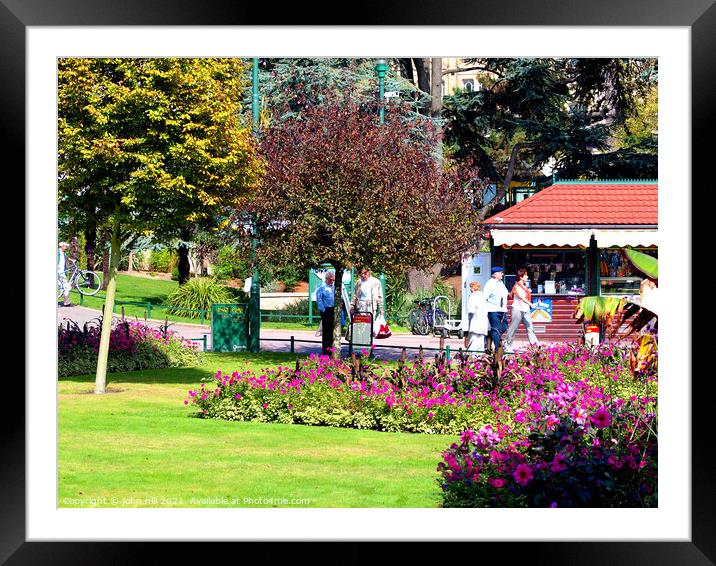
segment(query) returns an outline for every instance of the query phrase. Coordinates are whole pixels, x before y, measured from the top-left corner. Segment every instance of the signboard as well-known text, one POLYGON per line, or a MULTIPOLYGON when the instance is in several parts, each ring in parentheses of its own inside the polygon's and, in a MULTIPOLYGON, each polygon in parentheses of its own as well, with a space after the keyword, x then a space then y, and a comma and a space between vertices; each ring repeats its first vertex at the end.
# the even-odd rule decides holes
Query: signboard
POLYGON ((542 298, 540 297, 535 300, 536 307, 531 309, 530 316, 533 323, 543 323, 552 322, 552 298, 542 298))
POLYGON ((368 312, 359 312, 357 311, 353 313, 351 323, 351 347, 356 346, 372 346, 373 340, 373 323, 372 314, 368 312))

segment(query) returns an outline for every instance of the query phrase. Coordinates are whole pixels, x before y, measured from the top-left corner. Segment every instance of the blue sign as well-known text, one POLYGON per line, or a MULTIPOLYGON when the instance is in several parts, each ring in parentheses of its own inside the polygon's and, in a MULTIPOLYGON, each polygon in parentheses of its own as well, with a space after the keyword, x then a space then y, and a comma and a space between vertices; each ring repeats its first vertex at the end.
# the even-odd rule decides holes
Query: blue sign
POLYGON ((535 307, 531 309, 530 316, 533 323, 544 323, 552 321, 552 298, 543 298, 539 297, 534 301, 535 307))

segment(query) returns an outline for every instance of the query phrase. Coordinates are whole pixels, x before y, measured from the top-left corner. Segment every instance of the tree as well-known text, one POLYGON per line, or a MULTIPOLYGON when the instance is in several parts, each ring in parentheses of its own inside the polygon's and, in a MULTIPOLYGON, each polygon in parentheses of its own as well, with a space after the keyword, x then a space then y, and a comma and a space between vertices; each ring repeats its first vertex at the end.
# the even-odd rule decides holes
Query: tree
POLYGON ((631 144, 620 143, 614 136, 636 111, 637 103, 656 83, 656 64, 655 60, 621 59, 476 59, 469 62, 484 75, 484 88, 446 97, 443 110, 446 142, 458 158, 472 158, 482 171, 498 185, 496 198, 484 205, 478 216, 484 220, 502 199, 516 174, 542 179, 542 170, 547 164, 563 178, 593 177, 610 178, 656 178, 656 130, 631 144))
POLYGON ((111 248, 109 272, 95 387, 97 394, 105 391, 106 366, 119 260, 120 236, 125 232, 153 235, 156 240, 169 240, 196 223, 211 223, 222 209, 231 204, 256 182, 261 170, 251 132, 240 119, 240 103, 249 82, 245 64, 236 59, 164 59, 61 59, 58 64, 58 201, 60 214, 69 224, 83 230, 93 220, 99 231, 108 230, 111 248))
MULTIPOLYGON (((271 124, 262 137, 261 149, 266 165, 265 177, 234 218, 237 237, 243 233, 245 211, 255 216, 261 239, 259 253, 277 264, 297 264, 308 268, 329 261, 340 274, 347 267, 367 265, 374 270, 394 274, 415 266, 427 267, 441 261, 458 257, 475 240, 478 227, 472 220, 474 213, 471 198, 479 181, 475 169, 458 167, 452 163, 439 164, 436 154, 435 131, 427 121, 417 126, 396 110, 386 113, 384 126, 379 124, 376 105, 362 105, 354 101, 327 97, 323 104, 305 109, 300 119, 271 124)), ((336 316, 333 343, 340 355, 340 317, 336 316)), ((336 294, 336 313, 341 310, 341 295, 336 294)))

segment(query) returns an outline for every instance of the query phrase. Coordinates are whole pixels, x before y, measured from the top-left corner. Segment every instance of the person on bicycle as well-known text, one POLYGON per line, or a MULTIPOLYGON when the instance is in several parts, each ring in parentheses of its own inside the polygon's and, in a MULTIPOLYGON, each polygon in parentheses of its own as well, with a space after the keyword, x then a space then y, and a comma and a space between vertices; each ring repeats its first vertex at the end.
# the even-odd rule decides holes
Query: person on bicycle
POLYGON ((70 286, 68 281, 66 272, 67 268, 67 262, 66 251, 69 247, 68 242, 60 242, 58 247, 57 274, 59 286, 64 298, 63 306, 71 306, 71 303, 69 299, 70 291, 70 286))
POLYGON ((360 278, 356 284, 352 304, 351 313, 354 311, 367 312, 371 312, 374 322, 377 314, 382 314, 384 318, 383 305, 382 286, 380 280, 371 276, 370 268, 363 268, 360 273, 360 278))

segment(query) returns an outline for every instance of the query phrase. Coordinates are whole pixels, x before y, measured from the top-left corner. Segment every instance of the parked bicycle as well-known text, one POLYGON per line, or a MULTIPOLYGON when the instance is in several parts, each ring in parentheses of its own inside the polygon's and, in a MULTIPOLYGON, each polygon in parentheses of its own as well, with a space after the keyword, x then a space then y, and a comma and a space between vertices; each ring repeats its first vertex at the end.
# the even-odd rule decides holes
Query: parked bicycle
POLYGON ((435 297, 427 297, 420 299, 415 299, 413 302, 418 306, 409 313, 408 320, 413 334, 422 335, 426 335, 437 326, 443 325, 447 316, 445 312, 439 308, 435 308, 435 297))
MULTIPOLYGON (((96 294, 100 290, 102 281, 100 275, 90 270, 80 270, 78 263, 74 262, 72 267, 64 272, 67 277, 67 282, 69 289, 76 288, 80 294, 87 296, 91 296, 96 294)), ((63 296, 63 287, 59 273, 57 279, 57 297, 59 301, 63 296)))

